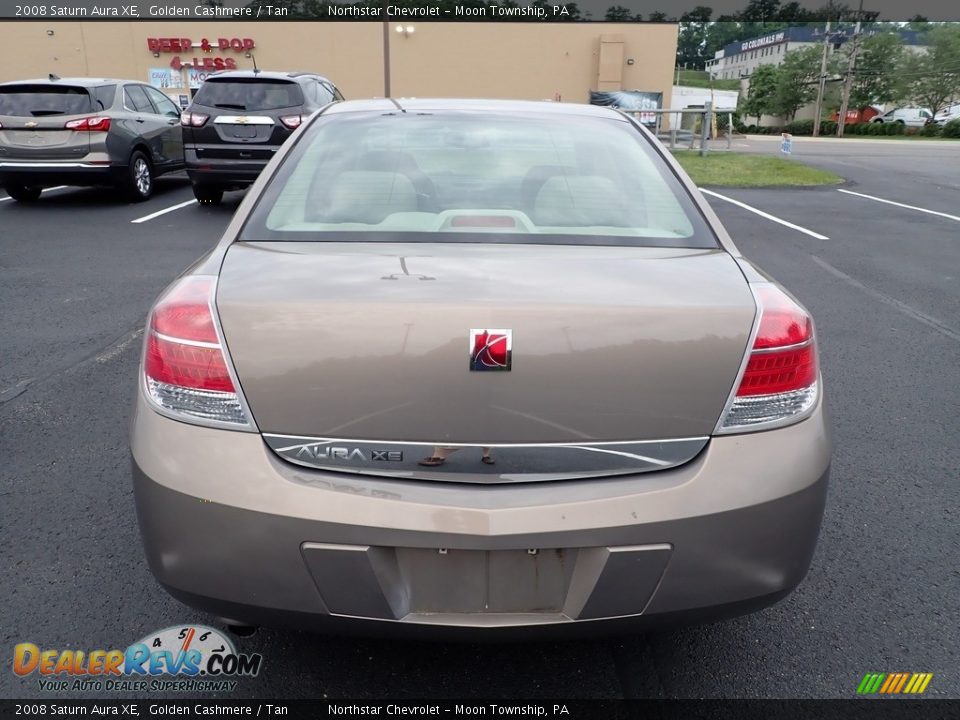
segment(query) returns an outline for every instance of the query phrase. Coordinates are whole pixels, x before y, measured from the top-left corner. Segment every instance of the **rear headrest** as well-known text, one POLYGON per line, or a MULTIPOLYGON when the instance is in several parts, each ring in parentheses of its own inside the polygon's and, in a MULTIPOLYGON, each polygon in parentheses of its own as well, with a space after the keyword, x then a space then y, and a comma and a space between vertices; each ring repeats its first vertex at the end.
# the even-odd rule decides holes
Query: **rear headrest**
POLYGON ((365 153, 359 158, 356 165, 357 169, 408 173, 413 172, 422 172, 413 156, 407 152, 391 150, 373 150, 365 153))
POLYGON ((323 222, 355 222, 371 224, 379 223, 392 213, 403 212, 415 212, 418 208, 416 192, 410 180, 404 175, 398 173, 374 171, 346 171, 333 178, 329 205, 322 214, 323 222))
POLYGON ((593 175, 561 175, 548 178, 537 195, 531 219, 539 226, 610 226, 625 227, 630 225, 629 216, 623 195, 615 183, 607 177, 593 175))

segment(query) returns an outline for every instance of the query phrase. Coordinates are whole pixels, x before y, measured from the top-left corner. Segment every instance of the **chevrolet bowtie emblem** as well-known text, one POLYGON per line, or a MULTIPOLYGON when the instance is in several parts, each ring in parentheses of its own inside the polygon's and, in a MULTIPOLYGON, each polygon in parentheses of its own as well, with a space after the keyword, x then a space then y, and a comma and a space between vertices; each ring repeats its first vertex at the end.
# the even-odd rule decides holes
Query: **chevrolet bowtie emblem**
POLYGON ((238 124, 246 124, 250 121, 247 117, 243 116, 239 117, 237 117, 235 121, 238 124))
POLYGON ((34 128, 38 127, 39 123, 30 121, 32 122, 29 122, 25 123, 25 127, 28 128, 34 128))

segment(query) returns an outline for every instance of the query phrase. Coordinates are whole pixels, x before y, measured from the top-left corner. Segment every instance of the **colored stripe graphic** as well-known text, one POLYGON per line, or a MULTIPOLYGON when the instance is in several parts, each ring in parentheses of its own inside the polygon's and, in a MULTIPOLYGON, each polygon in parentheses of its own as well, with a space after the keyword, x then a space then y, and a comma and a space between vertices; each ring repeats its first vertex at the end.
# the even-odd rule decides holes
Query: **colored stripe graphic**
POLYGON ((911 677, 909 673, 903 673, 893 689, 891 689, 890 693, 900 693, 904 686, 911 677))
POLYGON ((924 692, 932 679, 933 675, 932 673, 916 673, 912 677, 905 690, 906 693, 913 694, 920 694, 924 692))
POLYGON ((888 676, 886 680, 881 687, 879 691, 880 694, 885 694, 889 693, 899 680, 901 674, 897 673, 893 673, 888 676))
POLYGON ((863 677, 856 690, 856 694, 923 694, 933 678, 933 673, 866 673, 863 677))
POLYGON ((886 675, 881 673, 866 673, 857 690, 857 694, 873 694, 879 689, 881 682, 885 679, 886 675))

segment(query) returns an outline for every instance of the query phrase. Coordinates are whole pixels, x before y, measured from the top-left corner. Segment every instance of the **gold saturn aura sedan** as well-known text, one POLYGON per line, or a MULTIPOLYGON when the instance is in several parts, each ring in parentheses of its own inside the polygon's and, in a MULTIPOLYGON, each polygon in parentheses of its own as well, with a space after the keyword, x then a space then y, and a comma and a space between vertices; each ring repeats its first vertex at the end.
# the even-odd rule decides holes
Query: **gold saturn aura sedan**
POLYGON ((636 121, 612 109, 568 104, 497 101, 379 99, 332 104, 305 121, 254 183, 216 247, 167 288, 149 313, 132 432, 133 482, 144 547, 153 574, 174 597, 234 625, 275 625, 363 633, 463 633, 493 638, 516 632, 621 632, 745 613, 778 601, 802 581, 814 553, 824 506, 831 447, 812 318, 783 288, 743 258, 707 203, 664 148, 636 121))

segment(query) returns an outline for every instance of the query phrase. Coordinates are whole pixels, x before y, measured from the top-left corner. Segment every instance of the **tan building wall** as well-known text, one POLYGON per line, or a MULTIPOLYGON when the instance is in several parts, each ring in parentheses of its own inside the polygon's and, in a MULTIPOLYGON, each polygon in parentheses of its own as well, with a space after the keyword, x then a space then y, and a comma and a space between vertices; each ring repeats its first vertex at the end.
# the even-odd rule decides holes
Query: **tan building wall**
MULTIPOLYGON (((466 23, 412 22, 415 31, 407 36, 390 29, 392 96, 450 96, 525 99, 560 99, 570 102, 589 102, 589 89, 618 89, 663 92, 665 106, 669 108, 678 26, 662 24, 567 23, 466 23)), ((384 95, 382 25, 377 22, 72 22, 0 22, 0 81, 57 75, 119 77, 148 81, 150 69, 167 67, 176 54, 186 63, 193 57, 234 58, 240 68, 252 67, 244 51, 225 50, 152 53, 146 38, 188 38, 195 44, 207 37, 216 48, 216 38, 253 38, 257 65, 264 70, 313 70, 331 78, 349 99, 384 95)))

